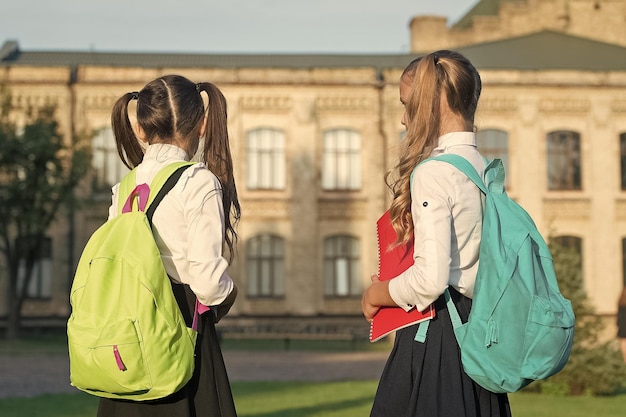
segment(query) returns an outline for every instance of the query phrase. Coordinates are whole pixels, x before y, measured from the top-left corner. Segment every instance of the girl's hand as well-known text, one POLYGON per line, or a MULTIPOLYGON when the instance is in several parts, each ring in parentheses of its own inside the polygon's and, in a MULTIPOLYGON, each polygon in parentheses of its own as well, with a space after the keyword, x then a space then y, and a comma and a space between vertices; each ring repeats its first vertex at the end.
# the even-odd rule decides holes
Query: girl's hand
POLYGON ((372 275, 371 278, 372 285, 364 291, 362 299, 362 310, 365 317, 368 322, 371 322, 374 316, 380 308, 380 306, 374 305, 371 300, 372 300, 372 292, 375 291, 376 284, 380 282, 378 275, 372 275))

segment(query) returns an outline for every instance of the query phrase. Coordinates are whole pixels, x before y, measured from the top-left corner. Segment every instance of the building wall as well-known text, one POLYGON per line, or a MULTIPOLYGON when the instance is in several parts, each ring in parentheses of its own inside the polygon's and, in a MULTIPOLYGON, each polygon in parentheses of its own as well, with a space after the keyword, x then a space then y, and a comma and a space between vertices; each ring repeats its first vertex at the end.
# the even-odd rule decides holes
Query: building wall
MULTIPOLYGON (((229 127, 242 215, 238 228, 239 242, 237 254, 229 271, 240 289, 240 296, 231 315, 360 315, 360 296, 325 298, 321 283, 324 237, 345 233, 359 239, 363 250, 361 260, 365 286, 377 265, 376 243, 373 225, 384 208, 386 192, 382 178, 385 148, 380 131, 381 96, 386 91, 378 87, 374 69, 301 70, 235 69, 228 70, 169 68, 158 70, 135 68, 80 67, 76 72, 75 81, 68 84, 70 69, 35 68, 14 66, 5 71, 5 79, 18 102, 41 102, 43 92, 57 104, 62 131, 96 131, 110 125, 110 109, 117 98, 126 92, 139 90, 147 81, 164 74, 178 73, 197 81, 209 80, 221 88, 229 102, 229 127), (245 244, 252 237, 264 232, 279 235, 286 240, 285 266, 287 279, 285 296, 280 298, 248 298, 245 294, 245 244), (284 190, 265 191, 249 190, 246 186, 246 133, 261 126, 282 129, 286 136, 287 182, 284 190), (349 192, 323 191, 320 187, 323 131, 335 128, 348 128, 360 132, 363 183, 361 189, 349 192), (46 75, 54 71, 56 79, 46 75)), ((54 272, 55 288, 52 300, 32 300, 26 303, 24 315, 64 315, 68 314, 67 291, 73 268, 69 263, 67 214, 63 213, 50 233, 53 239, 55 266, 54 272)), ((78 190, 84 201, 84 207, 74 215, 74 264, 92 232, 106 220, 110 192, 92 194, 88 177, 78 190)), ((5 301, 0 299, 0 312, 5 309, 5 301)), ((397 138, 398 121, 392 138, 397 138)))
POLYGON ((626 0, 532 0, 504 1, 500 0, 498 14, 485 16, 475 15, 469 27, 448 28, 446 18, 438 16, 418 16, 411 20, 411 51, 418 52, 441 49, 449 49, 461 46, 505 39, 525 35, 547 29, 608 43, 626 46, 626 26, 624 20, 626 13, 626 0))
MULTIPOLYGON (((242 212, 237 255, 229 271, 240 289, 240 296, 232 311, 232 316, 273 316, 360 315, 360 296, 328 298, 323 293, 323 238, 340 233, 360 239, 362 283, 366 286, 377 265, 375 222, 391 201, 382 177, 394 165, 400 141, 402 109, 398 96, 398 81, 402 68, 384 70, 382 84, 374 68, 326 68, 294 70, 269 68, 247 69, 183 68, 151 69, 95 66, 79 67, 73 76, 67 67, 8 67, 3 75, 18 103, 56 102, 62 130, 92 131, 109 125, 111 105, 122 94, 140 89, 147 81, 164 74, 179 73, 197 81, 211 81, 221 88, 229 102, 229 127, 242 212), (285 190, 266 191, 250 190, 246 188, 246 132, 259 127, 279 128, 285 132, 287 169, 285 190), (360 132, 362 188, 349 192, 323 191, 321 185, 322 138, 324 130, 338 127, 360 132), (284 237, 286 290, 283 298, 253 298, 246 296, 246 241, 264 232, 284 237)), ((478 129, 501 129, 509 134, 508 192, 531 213, 544 236, 574 236, 582 239, 585 288, 598 312, 604 315, 615 315, 617 298, 623 282, 621 241, 626 237, 626 192, 620 188, 620 134, 626 132, 626 72, 480 70, 484 86, 476 120, 478 129), (547 191, 547 133, 557 130, 573 130, 581 135, 582 191, 547 191)), ((63 212, 49 234, 53 237, 54 279, 52 299, 26 303, 25 315, 68 315, 68 286, 76 260, 90 235, 106 218, 110 194, 92 195, 87 177, 78 192, 86 198, 84 207, 72 217, 63 212), (73 238, 73 253, 68 253, 73 238)), ((602 7, 617 7, 624 2, 601 1, 602 7)), ((0 299, 0 317, 5 311, 5 298, 0 299)), ((435 31, 424 42, 437 38, 435 31)), ((577 7, 586 2, 570 2, 577 7)), ((552 5, 563 2, 545 1, 552 5)))
MULTIPOLYGON (((361 240, 363 285, 376 270, 377 260, 374 223, 390 201, 382 176, 395 162, 400 137, 402 108, 397 97, 399 69, 385 72, 386 85, 381 88, 374 82, 375 74, 369 69, 323 74, 323 82, 297 71, 258 70, 256 82, 250 73, 245 83, 233 81, 233 71, 187 71, 183 69, 169 69, 159 72, 137 69, 112 69, 113 75, 99 67, 80 70, 77 83, 69 87, 61 75, 56 81, 12 82, 11 87, 19 102, 36 102, 46 98, 58 102, 62 129, 67 130, 72 118, 78 129, 96 129, 108 125, 113 101, 125 92, 139 89, 145 82, 161 73, 179 72, 198 80, 212 79, 224 92, 229 103, 229 125, 243 216, 238 228, 240 237, 238 251, 230 271, 242 292, 232 313, 247 315, 279 315, 360 314, 360 298, 324 298, 322 284, 323 238, 338 233, 356 236, 361 240), (245 297, 245 242, 263 231, 280 235, 285 238, 287 287, 284 299, 245 297), (363 187, 350 193, 325 191, 320 188, 322 132, 334 127, 348 127, 361 132, 363 187), (283 128, 286 137, 287 183, 283 191, 249 191, 246 186, 246 132, 257 127, 283 128), (72 94, 76 97, 73 117, 69 113, 72 94)), ((584 276, 588 293, 601 314, 614 314, 616 296, 622 284, 621 238, 626 237, 626 192, 620 189, 619 134, 626 131, 626 74, 571 73, 554 71, 541 73, 540 82, 521 71, 484 70, 482 74, 484 89, 476 120, 479 129, 500 129, 509 133, 509 193, 530 212, 544 235, 568 235, 583 238, 584 276), (547 191, 546 134, 561 129, 578 131, 581 136, 583 189, 579 191, 547 191), (602 90, 596 87, 601 78, 603 82, 602 90)), ((93 230, 105 220, 110 196, 106 193, 87 200, 83 209, 74 218, 74 258, 64 250, 69 247, 68 213, 62 213, 52 230, 54 257, 55 293, 51 302, 30 302, 25 307, 25 314, 67 315, 67 289, 72 267, 68 261, 77 261, 84 244, 93 230)), ((31 68, 11 68, 11 75, 15 80, 28 79, 24 73, 38 73, 31 68)), ((92 198, 86 179, 79 192, 92 198)), ((39 68, 40 73, 62 74, 63 70, 39 68)))

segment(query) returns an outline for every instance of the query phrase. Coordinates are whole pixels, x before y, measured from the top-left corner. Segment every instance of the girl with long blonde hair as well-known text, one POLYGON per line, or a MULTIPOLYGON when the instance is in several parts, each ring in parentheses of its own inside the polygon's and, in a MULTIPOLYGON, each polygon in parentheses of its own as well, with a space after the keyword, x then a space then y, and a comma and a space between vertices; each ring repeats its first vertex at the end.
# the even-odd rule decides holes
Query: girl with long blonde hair
POLYGON ((442 50, 417 58, 406 67, 400 79, 400 99, 405 109, 402 122, 406 129, 398 164, 386 178, 393 196, 390 212, 391 221, 398 237, 396 244, 405 244, 414 239, 413 254, 414 264, 398 276, 388 281, 380 281, 377 276, 372 276, 372 285, 363 293, 362 308, 367 321, 371 319, 382 306, 398 306, 408 311, 415 309, 422 311, 434 303, 436 317, 430 321, 425 341, 416 341, 417 324, 397 331, 393 348, 381 377, 370 417, 460 417, 511 416, 507 394, 494 394, 477 385, 463 371, 459 350, 443 294, 448 287, 463 321, 468 318, 477 270, 482 221, 482 205, 481 192, 464 174, 445 162, 432 161, 419 165, 424 159, 446 153, 458 154, 468 160, 481 176, 484 172, 485 163, 476 146, 474 119, 482 87, 479 73, 467 58, 453 51, 442 50))

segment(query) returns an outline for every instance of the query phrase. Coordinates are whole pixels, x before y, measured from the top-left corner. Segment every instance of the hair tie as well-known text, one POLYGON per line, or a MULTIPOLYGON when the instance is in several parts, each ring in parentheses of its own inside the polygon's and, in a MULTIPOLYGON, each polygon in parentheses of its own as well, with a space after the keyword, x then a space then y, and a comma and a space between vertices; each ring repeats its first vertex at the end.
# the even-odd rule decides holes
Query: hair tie
POLYGON ((132 92, 130 93, 131 95, 131 100, 138 100, 139 96, 138 98, 139 92, 132 92))
POLYGON ((435 54, 433 54, 433 60, 435 65, 437 65, 439 62, 439 57, 435 54))
POLYGON ((201 88, 200 83, 196 83, 195 87, 196 87, 197 92, 199 93, 201 92, 201 88))

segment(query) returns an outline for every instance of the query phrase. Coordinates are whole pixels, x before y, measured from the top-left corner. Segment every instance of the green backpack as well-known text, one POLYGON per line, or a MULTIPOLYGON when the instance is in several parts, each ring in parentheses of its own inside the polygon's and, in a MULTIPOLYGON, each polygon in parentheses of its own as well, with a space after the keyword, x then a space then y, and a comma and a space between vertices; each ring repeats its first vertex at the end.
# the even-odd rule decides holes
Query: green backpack
POLYGON ((524 209, 507 195, 504 189, 504 170, 501 160, 495 158, 485 169, 486 185, 471 164, 465 158, 452 154, 444 154, 430 159, 450 163, 470 178, 486 197, 483 215, 482 235, 479 253, 479 264, 471 309, 467 323, 463 324, 447 289, 445 294, 456 337, 460 348, 462 364, 466 373, 483 388, 496 393, 515 392, 536 380, 545 379, 559 372, 567 363, 573 343, 575 317, 570 302, 560 294, 550 251, 531 218, 524 209))
POLYGON ((164 268, 160 254, 152 233, 151 218, 158 203, 176 183, 181 174, 192 163, 182 162, 169 165, 159 172, 149 187, 145 184, 135 186, 135 169, 121 181, 119 192, 119 214, 96 230, 89 240, 79 261, 70 294, 71 313, 67 325, 71 384, 81 390, 100 397, 140 401, 162 398, 179 390, 188 382, 194 372, 194 354, 197 331, 186 325, 173 293, 171 282, 164 268))

